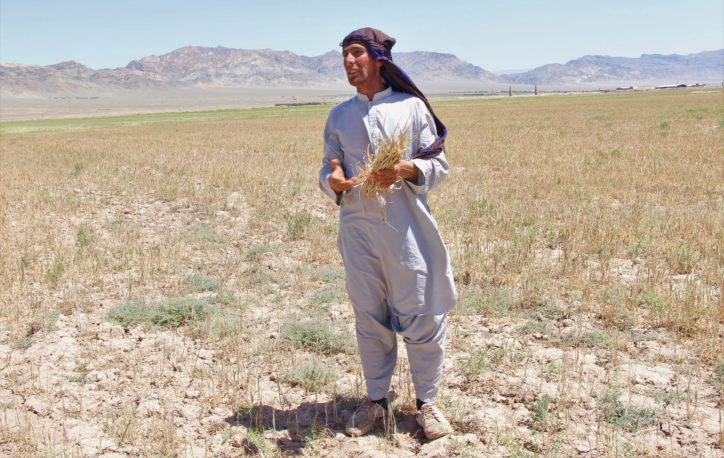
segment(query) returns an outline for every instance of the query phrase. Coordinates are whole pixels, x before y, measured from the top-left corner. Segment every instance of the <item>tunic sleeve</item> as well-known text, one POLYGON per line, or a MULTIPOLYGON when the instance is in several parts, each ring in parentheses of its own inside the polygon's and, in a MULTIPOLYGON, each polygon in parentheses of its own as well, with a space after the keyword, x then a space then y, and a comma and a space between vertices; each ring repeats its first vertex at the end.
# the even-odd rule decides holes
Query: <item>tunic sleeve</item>
POLYGON ((338 159, 341 166, 343 163, 343 153, 341 149, 338 135, 333 127, 334 123, 331 120, 333 115, 330 115, 327 120, 324 131, 324 156, 322 160, 322 167, 319 173, 319 188, 338 205, 340 205, 343 193, 338 193, 333 190, 329 183, 329 177, 331 173, 330 164, 333 159, 338 159))
MULTIPOLYGON (((447 175, 449 171, 449 166, 443 151, 438 156, 426 159, 413 159, 411 160, 419 170, 417 181, 407 181, 411 188, 416 194, 424 194, 433 189, 441 183, 447 175)), ((417 151, 421 151, 429 146, 435 141, 436 135, 436 130, 434 120, 425 106, 419 99, 415 99, 420 103, 416 103, 416 112, 414 117, 416 125, 417 139, 419 143, 417 151)))

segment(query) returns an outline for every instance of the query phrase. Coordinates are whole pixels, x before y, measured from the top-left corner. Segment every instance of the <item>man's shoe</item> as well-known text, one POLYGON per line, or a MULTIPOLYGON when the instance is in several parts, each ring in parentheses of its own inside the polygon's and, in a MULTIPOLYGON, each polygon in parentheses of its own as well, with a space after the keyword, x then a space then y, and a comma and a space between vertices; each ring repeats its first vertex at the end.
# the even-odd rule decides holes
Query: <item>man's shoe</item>
POLYGON ((347 421, 345 431, 349 436, 356 437, 363 435, 370 431, 374 426, 377 420, 384 417, 384 409, 381 405, 374 403, 367 399, 354 413, 347 421))
POLYGON ((416 419, 418 423, 422 428, 428 440, 433 440, 449 434, 453 432, 452 428, 444 416, 433 404, 429 403, 423 405, 416 415, 416 419))

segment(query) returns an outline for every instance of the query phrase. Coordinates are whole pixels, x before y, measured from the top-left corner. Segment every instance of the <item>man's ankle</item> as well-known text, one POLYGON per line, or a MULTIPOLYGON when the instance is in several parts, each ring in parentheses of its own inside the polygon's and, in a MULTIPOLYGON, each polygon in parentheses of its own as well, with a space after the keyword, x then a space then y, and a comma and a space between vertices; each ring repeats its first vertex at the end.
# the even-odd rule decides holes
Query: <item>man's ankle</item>
POLYGON ((370 400, 371 402, 379 405, 384 409, 386 410, 388 407, 388 403, 387 398, 380 398, 382 399, 374 400, 370 400))

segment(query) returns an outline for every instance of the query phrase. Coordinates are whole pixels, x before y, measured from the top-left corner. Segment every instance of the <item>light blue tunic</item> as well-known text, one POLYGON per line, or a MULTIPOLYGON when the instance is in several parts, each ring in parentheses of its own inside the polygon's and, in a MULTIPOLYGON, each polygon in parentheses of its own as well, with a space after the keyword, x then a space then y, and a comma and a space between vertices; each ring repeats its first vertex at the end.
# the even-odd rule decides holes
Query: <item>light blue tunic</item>
POLYGON ((424 315, 440 315, 445 313, 457 302, 449 256, 427 204, 427 192, 437 186, 447 174, 450 169, 443 153, 433 159, 412 159, 419 171, 418 181, 400 180, 394 185, 394 191, 388 195, 385 209, 386 221, 382 220, 377 199, 361 196, 359 186, 339 195, 329 186, 330 162, 338 158, 344 169, 346 177, 357 176, 363 168, 366 155, 379 145, 382 139, 390 139, 396 134, 409 128, 408 146, 404 160, 433 143, 436 135, 434 122, 423 102, 412 95, 393 91, 389 88, 374 95, 372 102, 364 94, 359 94, 334 108, 329 114, 324 133, 325 153, 319 176, 321 190, 340 205, 340 225, 337 243, 345 265, 347 290, 353 306, 359 311, 371 311, 386 302, 393 314, 400 318, 424 315))

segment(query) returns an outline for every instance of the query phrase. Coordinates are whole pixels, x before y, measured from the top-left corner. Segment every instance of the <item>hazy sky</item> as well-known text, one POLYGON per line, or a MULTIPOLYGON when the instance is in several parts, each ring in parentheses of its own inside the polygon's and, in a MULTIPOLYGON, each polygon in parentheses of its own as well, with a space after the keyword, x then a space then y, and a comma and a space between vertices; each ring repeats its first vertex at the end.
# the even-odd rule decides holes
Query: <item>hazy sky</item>
POLYGON ((724 0, 651 0, 539 0, 477 1, 436 0, 363 2, 284 0, 141 0, 0 0, 0 62, 47 65, 67 60, 75 60, 95 69, 125 66, 129 61, 154 54, 159 55, 187 45, 234 48, 288 50, 301 55, 316 56, 337 48, 343 36, 354 29, 367 26, 379 28, 397 39, 394 51, 432 51, 450 53, 487 70, 526 69, 549 63, 561 63, 588 54, 637 57, 643 53, 684 54, 724 48, 724 0))

